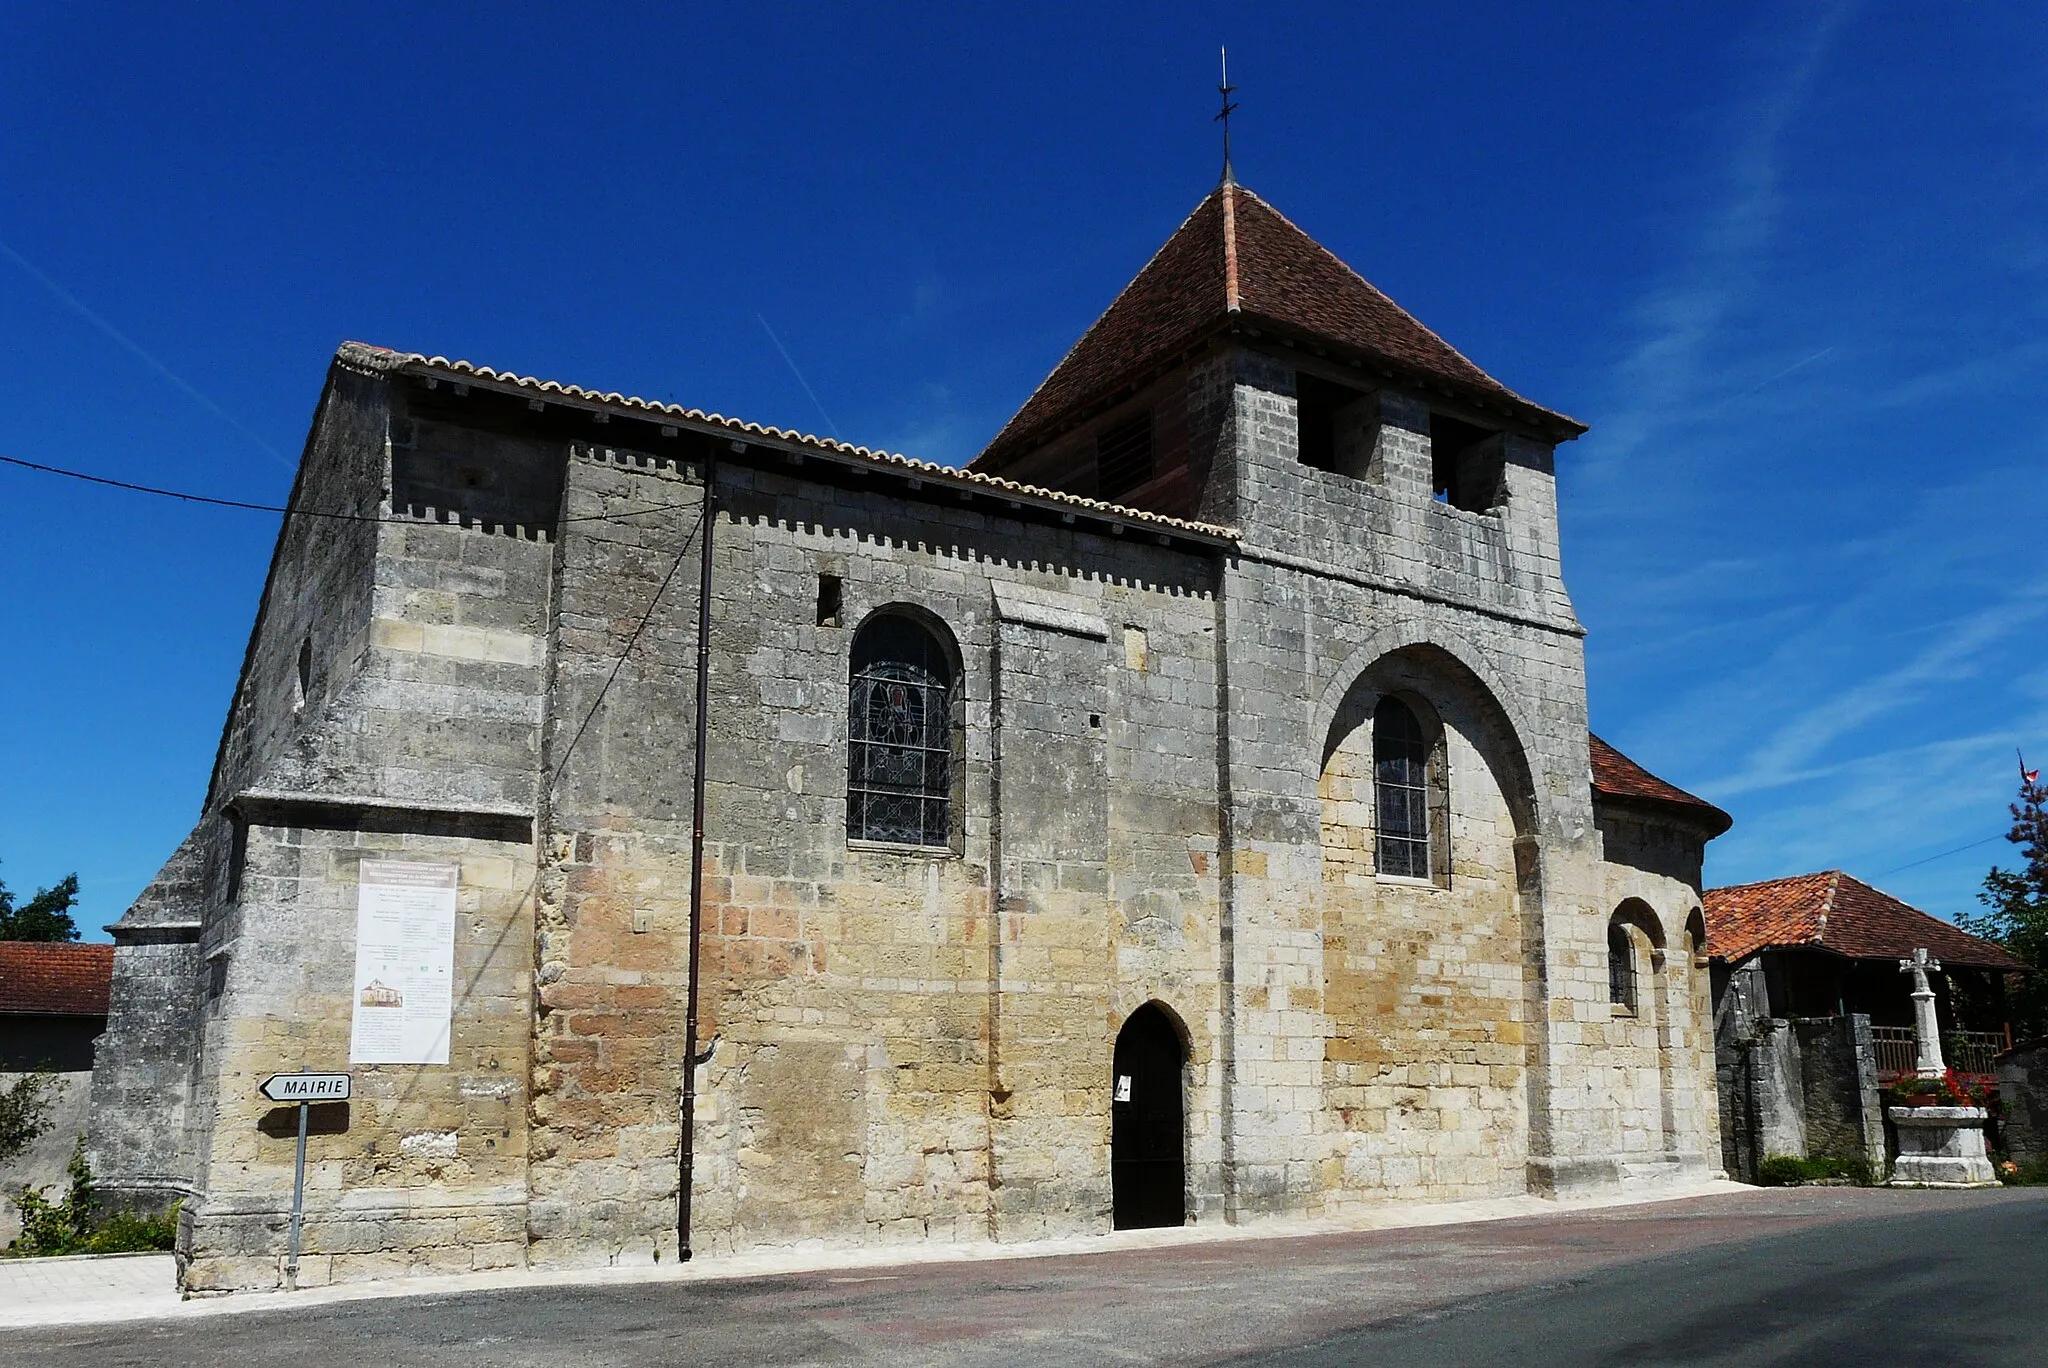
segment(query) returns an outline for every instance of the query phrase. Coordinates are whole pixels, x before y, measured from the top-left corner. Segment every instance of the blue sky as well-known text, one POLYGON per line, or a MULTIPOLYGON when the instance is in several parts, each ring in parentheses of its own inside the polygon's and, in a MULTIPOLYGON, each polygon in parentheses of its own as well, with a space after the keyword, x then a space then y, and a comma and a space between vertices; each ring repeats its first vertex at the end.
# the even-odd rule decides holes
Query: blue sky
MULTIPOLYGON (((1656 771, 1729 807, 1738 825, 1709 850, 1710 883, 1842 866, 1940 914, 1965 910, 2002 842, 1926 859, 2001 833, 2018 744, 2048 756, 2048 560, 2042 550, 2048 339, 2048 16, 2035 4, 1424 5, 1221 5, 434 7, 363 4, 337 11, 60 5, 16 12, 0 70, 0 453, 239 499, 282 499, 334 344, 351 337, 798 426, 941 461, 970 457, 1216 179, 1215 46, 1232 45, 1239 177, 1510 386, 1593 425, 1560 455, 1567 579, 1587 627, 1594 728, 1656 771)), ((276 531, 273 517, 168 504, 1 468, 0 877, 22 892, 78 871, 88 925, 117 917, 194 820, 276 531)))

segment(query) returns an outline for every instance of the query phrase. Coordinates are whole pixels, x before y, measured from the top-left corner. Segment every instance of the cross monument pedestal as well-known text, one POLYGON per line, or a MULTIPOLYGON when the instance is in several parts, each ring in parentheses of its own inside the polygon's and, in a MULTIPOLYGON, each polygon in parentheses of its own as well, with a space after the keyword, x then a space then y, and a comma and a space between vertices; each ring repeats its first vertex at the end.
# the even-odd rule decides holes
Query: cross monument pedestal
MULTIPOLYGON (((1893 1106, 1886 1109, 1900 1142, 1889 1185, 1903 1187, 1974 1187, 1999 1185, 1986 1151, 1985 1128, 1989 1112, 1977 1106, 1893 1106)), ((1916 1075, 1938 1080, 1947 1074, 1940 1043, 1935 997, 1927 976, 1941 966, 1924 947, 1898 962, 1901 972, 1912 974, 1916 1048, 1916 1075)))

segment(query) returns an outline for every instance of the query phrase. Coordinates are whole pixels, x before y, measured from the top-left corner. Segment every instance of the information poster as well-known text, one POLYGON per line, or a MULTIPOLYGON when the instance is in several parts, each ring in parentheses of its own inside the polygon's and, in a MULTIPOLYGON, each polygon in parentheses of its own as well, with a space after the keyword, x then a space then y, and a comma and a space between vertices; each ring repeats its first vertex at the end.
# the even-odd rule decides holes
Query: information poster
POLYGON ((447 1064, 449 1056, 452 1009, 454 932, 460 867, 454 864, 365 860, 360 864, 357 933, 350 1060, 357 1064, 447 1064))

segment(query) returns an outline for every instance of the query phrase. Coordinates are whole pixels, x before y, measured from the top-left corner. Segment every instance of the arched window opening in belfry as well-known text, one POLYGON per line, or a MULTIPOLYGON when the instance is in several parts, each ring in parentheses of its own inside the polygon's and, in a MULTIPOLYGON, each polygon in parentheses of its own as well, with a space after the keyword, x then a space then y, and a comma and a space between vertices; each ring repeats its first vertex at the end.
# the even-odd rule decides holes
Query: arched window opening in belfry
POLYGON ((891 612, 872 617, 857 633, 851 656, 847 829, 848 839, 929 848, 952 846, 955 766, 953 717, 957 678, 951 654, 930 629, 907 615, 891 612))
POLYGON ((1381 699, 1373 714, 1374 789, 1376 820, 1376 867, 1379 875, 1449 883, 1447 790, 1441 728, 1426 727, 1414 708, 1400 698, 1389 696, 1381 699))
POLYGON ((1610 1006, 1633 1014, 1637 1009, 1637 976, 1634 944, 1627 925, 1618 917, 1610 922, 1608 929, 1608 970, 1610 1006))

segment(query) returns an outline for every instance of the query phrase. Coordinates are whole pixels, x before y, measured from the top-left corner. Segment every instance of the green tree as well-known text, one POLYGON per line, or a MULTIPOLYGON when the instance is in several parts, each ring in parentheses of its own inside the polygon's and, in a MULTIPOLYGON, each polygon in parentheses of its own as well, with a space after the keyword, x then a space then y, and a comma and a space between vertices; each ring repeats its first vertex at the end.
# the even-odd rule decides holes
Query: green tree
POLYGON ((1978 899, 1989 909, 1983 916, 1961 915, 1957 920, 1964 930, 1999 944, 2036 969, 2034 974, 2013 976, 2018 985, 2010 998, 2015 1031, 2030 1037, 2048 1033, 2048 784, 2041 783, 2039 770, 2026 771, 2022 765, 2019 800, 2009 807, 2014 822, 2006 837, 2020 848, 2023 866, 2009 870, 1994 866, 1988 873, 1978 899))
POLYGON ((12 1084, 0 1087, 0 1162, 21 1154, 50 1127, 49 1115, 56 1080, 49 1071, 40 1070, 20 1075, 12 1084))
POLYGON ((75 872, 53 887, 39 890, 35 896, 17 908, 13 894, 0 881, 0 940, 57 942, 78 940, 80 933, 69 911, 76 903, 79 886, 75 872))

